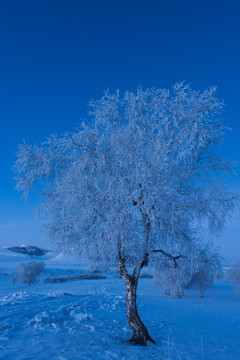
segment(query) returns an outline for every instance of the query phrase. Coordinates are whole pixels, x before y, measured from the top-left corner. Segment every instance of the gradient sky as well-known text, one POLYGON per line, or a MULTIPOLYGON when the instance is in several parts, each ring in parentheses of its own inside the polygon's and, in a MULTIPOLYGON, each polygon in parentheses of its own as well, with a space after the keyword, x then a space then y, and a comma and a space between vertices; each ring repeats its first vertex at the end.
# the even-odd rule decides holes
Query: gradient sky
MULTIPOLYGON (((46 244, 46 239, 39 229, 39 222, 34 215, 37 199, 33 196, 27 204, 14 189, 12 166, 15 159, 16 146, 24 139, 30 143, 38 143, 51 133, 61 133, 67 130, 74 130, 81 118, 87 117, 89 99, 101 97, 103 89, 126 91, 133 90, 141 84, 144 88, 153 86, 168 88, 178 81, 191 82, 193 89, 202 90, 211 85, 218 86, 218 95, 226 104, 222 115, 231 129, 221 150, 223 158, 240 162, 240 23, 239 18, 240 2, 233 0, 101 0, 5 0, 0 0, 0 114, 1 128, 0 137, 1 159, 0 194, 0 245, 27 243, 46 244)), ((217 242, 222 245, 227 259, 240 259, 240 222, 237 215, 224 231, 223 238, 217 242)), ((229 181, 229 185, 234 188, 240 188, 240 175, 229 181)))

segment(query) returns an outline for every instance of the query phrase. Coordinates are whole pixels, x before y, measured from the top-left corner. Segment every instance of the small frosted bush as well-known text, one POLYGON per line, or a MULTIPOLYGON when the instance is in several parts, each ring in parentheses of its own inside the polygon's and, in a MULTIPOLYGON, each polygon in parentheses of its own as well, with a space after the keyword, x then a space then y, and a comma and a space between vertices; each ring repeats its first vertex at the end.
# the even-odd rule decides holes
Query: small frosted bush
POLYGON ((28 262, 24 262, 19 264, 17 270, 13 275, 13 282, 14 282, 18 281, 27 285, 27 283, 30 287, 32 283, 36 282, 37 277, 41 274, 45 267, 45 263, 41 261, 32 261, 28 262))

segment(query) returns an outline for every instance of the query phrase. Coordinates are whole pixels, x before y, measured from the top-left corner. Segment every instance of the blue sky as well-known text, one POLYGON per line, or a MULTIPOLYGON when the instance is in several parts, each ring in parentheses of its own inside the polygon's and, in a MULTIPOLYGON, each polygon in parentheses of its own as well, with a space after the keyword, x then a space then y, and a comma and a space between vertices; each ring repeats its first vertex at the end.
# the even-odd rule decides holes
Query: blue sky
MULTIPOLYGON (((239 135, 240 131, 240 86, 240 23, 239 19, 240 3, 235 0, 195 0, 74 0, 35 0, 9 1, 0 0, 0 77, 1 81, 0 94, 0 114, 1 128, 0 137, 1 159, 0 194, 0 244, 13 243, 31 243, 36 242, 46 244, 46 239, 39 229, 38 221, 33 214, 37 200, 34 196, 27 204, 14 189, 12 169, 17 145, 24 139, 31 143, 39 142, 51 133, 61 133, 67 130, 74 130, 78 122, 87 116, 89 99, 101 97, 103 89, 109 88, 112 92, 118 88, 123 92, 128 89, 132 90, 141 84, 144 88, 153 86, 168 88, 176 82, 184 80, 191 83, 193 88, 200 90, 212 85, 218 86, 218 95, 226 104, 222 115, 232 130, 228 135, 221 151, 223 157, 228 160, 240 161, 239 135)), ((229 224, 220 242, 228 256, 236 256, 236 249, 240 254, 240 222, 235 217, 234 224, 229 224)), ((231 187, 240 188, 239 175, 229 181, 231 187)))

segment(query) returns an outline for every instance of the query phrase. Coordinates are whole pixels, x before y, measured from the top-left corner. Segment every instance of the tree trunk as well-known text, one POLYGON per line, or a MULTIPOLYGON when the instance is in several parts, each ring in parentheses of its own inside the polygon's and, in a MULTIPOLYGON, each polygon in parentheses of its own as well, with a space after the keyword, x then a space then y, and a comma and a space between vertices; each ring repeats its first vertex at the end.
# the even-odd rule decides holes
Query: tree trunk
POLYGON ((124 277, 124 281, 126 286, 126 302, 127 318, 128 324, 133 334, 132 339, 131 337, 130 342, 136 344, 145 346, 148 340, 155 344, 155 342, 150 336, 147 329, 141 320, 137 310, 137 305, 136 301, 137 293, 137 289, 138 279, 133 276, 127 276, 129 277, 124 277))
POLYGON ((200 298, 203 298, 204 296, 204 289, 203 288, 199 288, 200 298))

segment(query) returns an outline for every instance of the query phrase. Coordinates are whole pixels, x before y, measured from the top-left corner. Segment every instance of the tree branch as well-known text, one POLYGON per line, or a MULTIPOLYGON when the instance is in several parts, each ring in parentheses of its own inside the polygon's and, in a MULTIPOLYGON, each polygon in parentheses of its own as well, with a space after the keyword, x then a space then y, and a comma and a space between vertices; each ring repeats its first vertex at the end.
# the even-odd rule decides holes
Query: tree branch
POLYGON ((125 256, 123 256, 120 246, 120 244, 118 244, 118 261, 119 259, 118 267, 120 274, 120 275, 124 278, 122 279, 127 278, 129 281, 130 277, 126 268, 125 261, 125 256))
POLYGON ((159 249, 160 250, 153 250, 152 253, 161 253, 165 256, 169 258, 174 261, 174 267, 176 268, 178 266, 176 260, 178 260, 180 258, 184 257, 184 256, 180 254, 176 256, 172 256, 172 255, 167 253, 163 250, 159 249))

